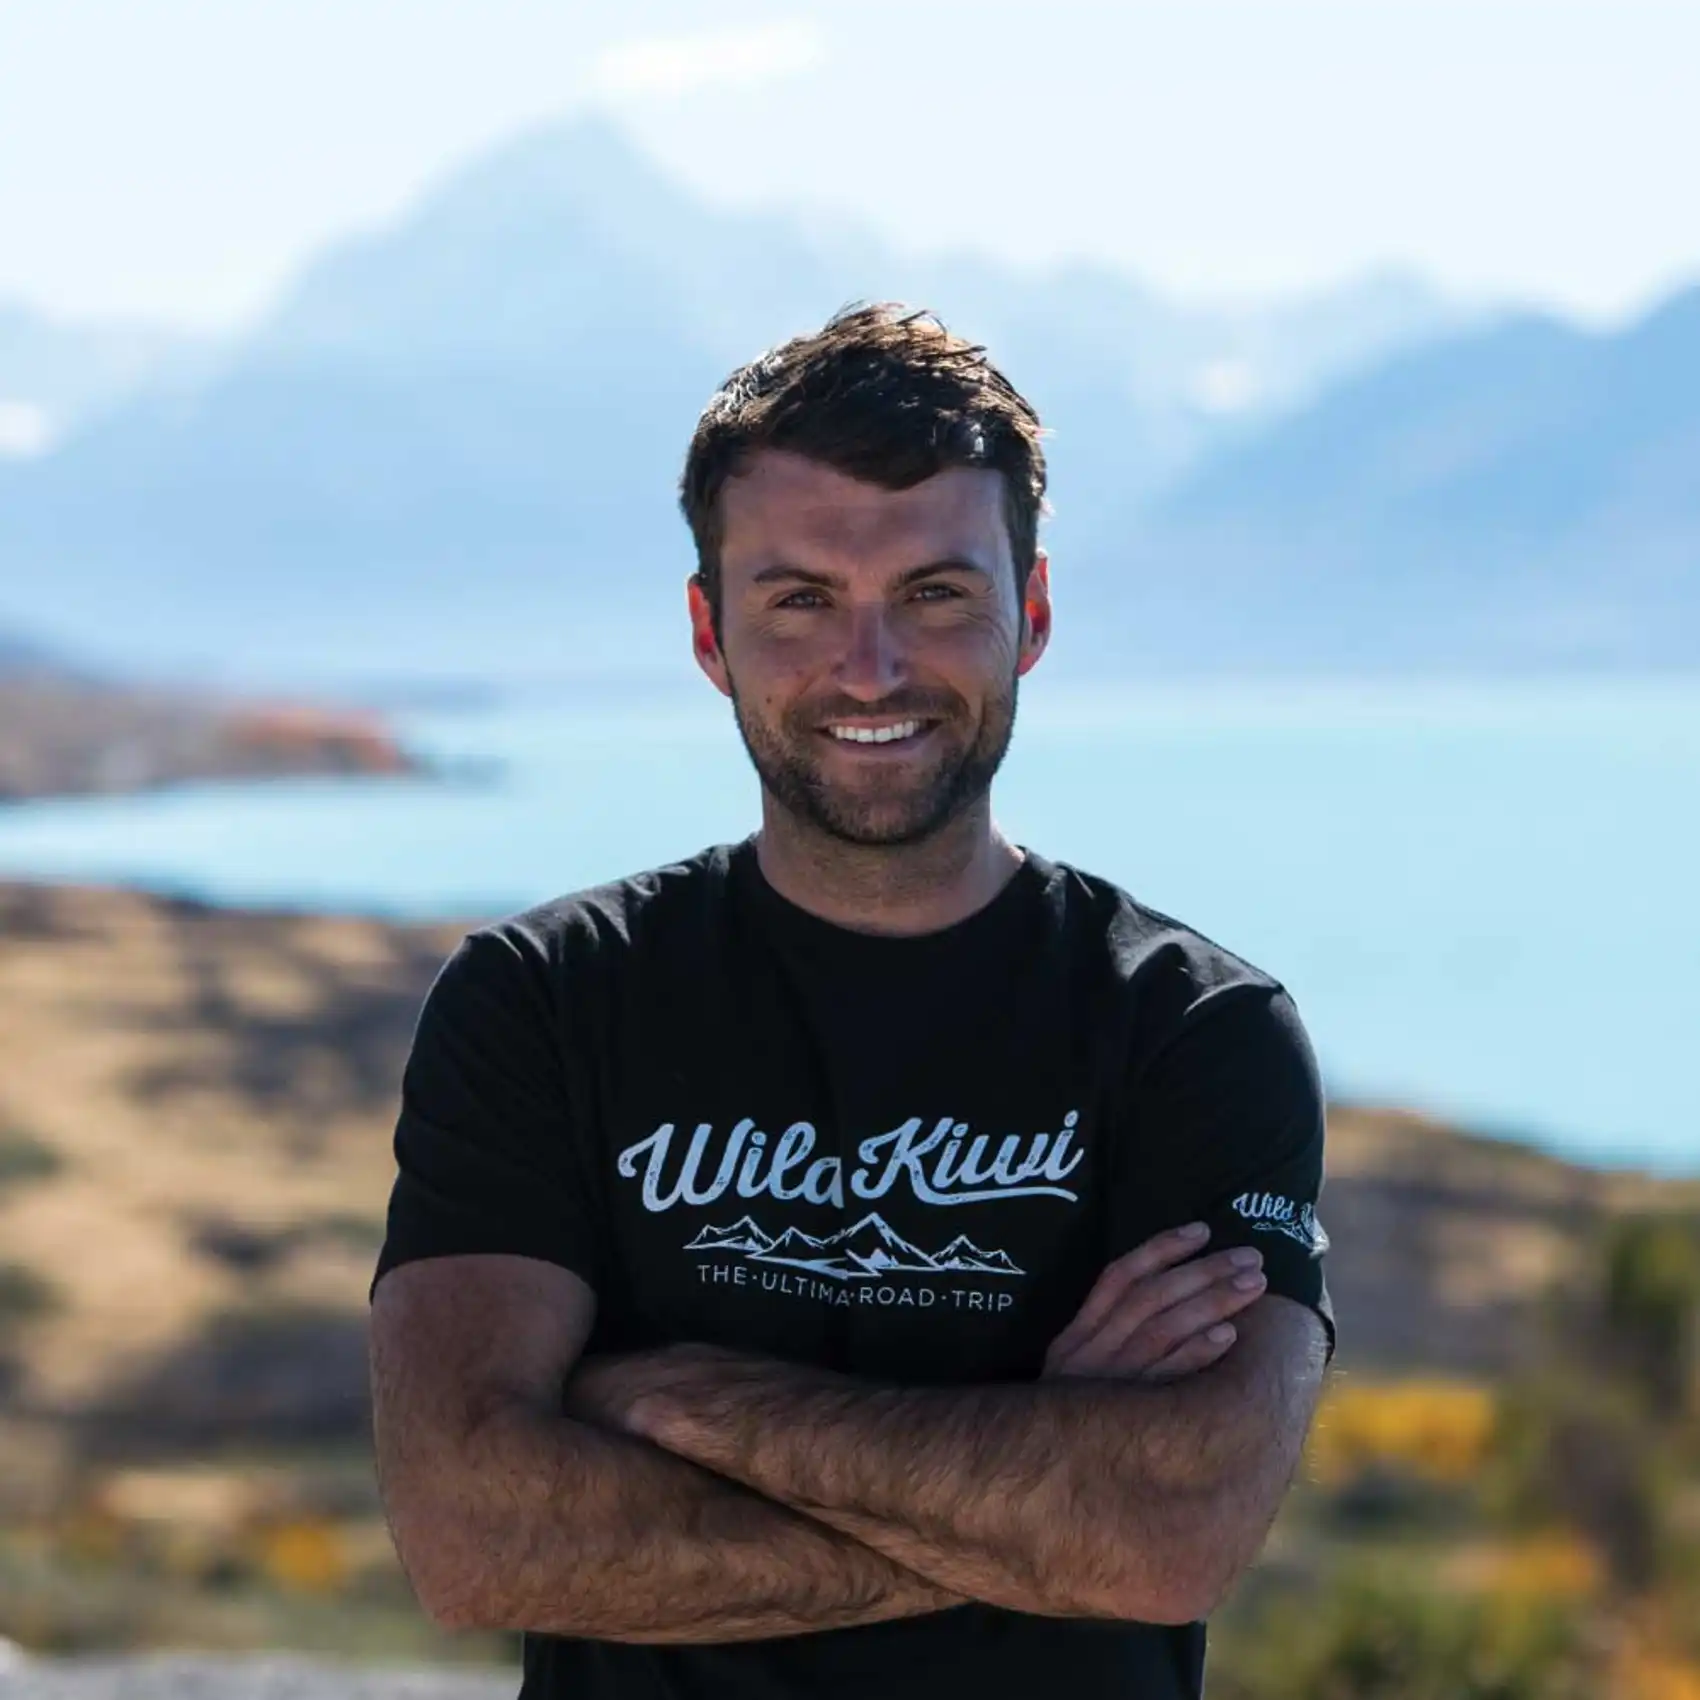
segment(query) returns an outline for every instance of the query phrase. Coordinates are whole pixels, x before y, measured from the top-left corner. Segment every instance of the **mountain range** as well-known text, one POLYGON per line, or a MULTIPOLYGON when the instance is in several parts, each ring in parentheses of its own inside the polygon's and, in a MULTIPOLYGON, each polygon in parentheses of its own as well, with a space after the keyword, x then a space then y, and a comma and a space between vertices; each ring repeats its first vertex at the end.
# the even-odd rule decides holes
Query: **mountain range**
POLYGON ((1590 333, 1531 314, 1399 357, 1337 386, 1307 409, 1201 465, 1147 507, 1122 503, 1129 569, 1117 584, 1093 583, 1098 628, 1145 635, 1129 652, 1147 665, 1209 650, 1220 664, 1453 666, 1466 668, 1700 665, 1700 287, 1690 288, 1616 334, 1590 333))
POLYGON ((344 242, 310 266, 271 316, 217 361, 204 385, 139 390, 43 458, 0 466, 0 620, 122 669, 304 684, 309 678, 517 677, 598 667, 630 673, 683 666, 680 584, 691 563, 673 486, 698 410, 731 367, 854 298, 894 297, 936 307, 953 326, 988 342, 1052 422, 1058 539, 1086 541, 1107 498, 1144 496, 1222 442, 1392 348, 1439 335, 1461 311, 1406 278, 1372 278, 1327 298, 1240 312, 1171 308, 1117 274, 1086 268, 1027 275, 968 259, 903 260, 854 230, 808 231, 786 216, 723 211, 692 200, 602 121, 584 120, 519 138, 442 183, 396 225, 344 242))
POLYGON ((212 374, 214 345, 185 333, 147 324, 80 324, 64 322, 31 310, 21 303, 0 301, 0 457, 42 454, 98 415, 145 389, 189 386, 212 374))
POLYGON ((664 177, 605 121, 583 119, 524 135, 443 180, 394 225, 342 242, 309 266, 273 313, 188 382, 139 386, 91 415, 54 453, 0 463, 0 624, 120 671, 302 689, 437 679, 508 683, 571 676, 667 677, 688 672, 681 585, 693 562, 673 494, 684 447, 701 406, 730 367, 854 298, 903 298, 986 343, 1049 424, 1058 625, 1050 671, 1106 677, 1153 670, 1692 664, 1700 660, 1700 290, 1614 335, 1521 313, 1474 314, 1395 274, 1321 297, 1253 310, 1181 308, 1100 267, 1023 272, 974 258, 895 256, 863 232, 706 205, 664 177))
POLYGON ((686 1249, 705 1251, 739 1251, 751 1261, 787 1265, 841 1278, 879 1277, 888 1272, 937 1273, 946 1271, 1009 1274, 1023 1273, 1005 1251, 980 1249, 966 1234, 960 1234, 938 1253, 929 1254, 896 1232, 877 1212, 870 1212, 853 1224, 824 1237, 813 1236, 793 1226, 776 1235, 765 1232, 749 1214, 725 1228, 707 1224, 687 1243, 686 1249))

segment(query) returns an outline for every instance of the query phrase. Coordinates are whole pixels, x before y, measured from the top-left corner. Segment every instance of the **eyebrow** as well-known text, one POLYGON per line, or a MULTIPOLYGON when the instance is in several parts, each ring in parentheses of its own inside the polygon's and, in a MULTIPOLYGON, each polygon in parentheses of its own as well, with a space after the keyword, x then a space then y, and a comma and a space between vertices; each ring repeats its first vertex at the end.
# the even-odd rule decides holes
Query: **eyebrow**
MULTIPOLYGON (((847 582, 842 576, 810 570, 787 563, 778 563, 761 569, 752 575, 751 584, 762 585, 781 581, 832 589, 844 589, 847 582)), ((952 572, 967 572, 989 580, 993 575, 977 563, 964 557, 946 557, 904 570, 893 582, 892 588, 901 589, 921 580, 952 572)))

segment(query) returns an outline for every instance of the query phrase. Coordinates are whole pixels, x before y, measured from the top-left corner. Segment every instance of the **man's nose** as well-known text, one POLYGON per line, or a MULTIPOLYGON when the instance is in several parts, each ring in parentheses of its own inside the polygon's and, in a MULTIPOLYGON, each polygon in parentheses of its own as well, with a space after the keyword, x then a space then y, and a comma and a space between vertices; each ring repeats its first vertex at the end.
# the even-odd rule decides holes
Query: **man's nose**
POLYGON ((853 604, 849 607, 847 642, 838 667, 838 682, 848 692, 875 702, 890 693, 906 676, 906 664, 900 637, 884 603, 853 604))

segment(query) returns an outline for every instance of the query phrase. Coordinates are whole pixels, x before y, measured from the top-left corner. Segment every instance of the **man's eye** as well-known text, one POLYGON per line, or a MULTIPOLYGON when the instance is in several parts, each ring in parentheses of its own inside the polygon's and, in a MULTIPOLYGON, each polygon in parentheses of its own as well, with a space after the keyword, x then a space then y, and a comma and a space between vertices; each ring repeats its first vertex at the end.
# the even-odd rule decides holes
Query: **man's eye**
POLYGON ((819 600, 824 600, 818 591, 807 589, 803 589, 788 594, 777 602, 775 606, 781 608, 799 606, 796 600, 799 597, 813 597, 819 600))
POLYGON ((933 583, 921 587, 916 596, 923 596, 930 591, 938 591, 944 593, 941 599, 953 599, 961 596, 962 592, 954 586, 941 583, 933 583))

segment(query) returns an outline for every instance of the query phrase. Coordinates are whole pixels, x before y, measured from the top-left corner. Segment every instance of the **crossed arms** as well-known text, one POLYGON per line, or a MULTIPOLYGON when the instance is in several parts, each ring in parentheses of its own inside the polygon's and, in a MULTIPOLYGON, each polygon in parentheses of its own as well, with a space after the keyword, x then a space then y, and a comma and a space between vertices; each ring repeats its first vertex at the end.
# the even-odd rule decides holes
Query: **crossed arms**
POLYGON ((1324 1331, 1309 1309, 1274 1295, 1242 1300, 1232 1347, 1207 1347, 1197 1329, 1208 1261, 1161 1269, 1151 1243, 1110 1267, 1036 1381, 904 1389, 746 1353, 688 1344, 621 1356, 580 1358, 595 1310, 588 1287, 568 1271, 527 1259, 491 1256, 428 1260, 391 1271, 373 1297, 373 1384, 380 1481, 398 1550, 424 1606, 445 1627, 509 1627, 634 1642, 726 1641, 777 1636, 943 1610, 973 1600, 1044 1615, 1182 1623, 1207 1615, 1259 1549, 1297 1463, 1323 1371, 1324 1331), (1190 1296, 1158 1312, 1151 1308, 1190 1282, 1190 1296))

